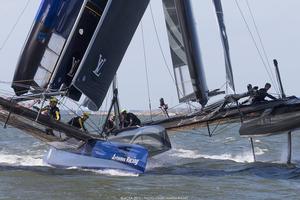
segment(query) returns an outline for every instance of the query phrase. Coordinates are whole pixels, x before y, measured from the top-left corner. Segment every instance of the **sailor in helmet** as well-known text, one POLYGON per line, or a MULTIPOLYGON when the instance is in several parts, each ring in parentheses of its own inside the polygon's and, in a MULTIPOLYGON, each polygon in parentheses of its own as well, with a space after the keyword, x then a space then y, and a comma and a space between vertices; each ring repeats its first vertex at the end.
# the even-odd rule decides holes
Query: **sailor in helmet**
POLYGON ((58 121, 61 119, 60 111, 58 107, 57 108, 58 99, 56 97, 52 97, 51 96, 49 105, 41 109, 42 114, 44 114, 48 115, 54 119, 58 121))
POLYGON ((68 124, 73 126, 82 130, 87 131, 87 130, 84 125, 85 121, 89 118, 90 113, 86 112, 85 112, 80 116, 78 116, 71 119, 68 123, 68 124))
POLYGON ((104 125, 104 132, 107 134, 111 133, 113 131, 117 128, 116 123, 116 117, 117 116, 114 115, 110 116, 106 123, 104 125))
POLYGON ((141 122, 139 118, 134 114, 130 112, 126 112, 128 111, 124 109, 121 112, 121 127, 124 128, 134 126, 141 126, 141 122))

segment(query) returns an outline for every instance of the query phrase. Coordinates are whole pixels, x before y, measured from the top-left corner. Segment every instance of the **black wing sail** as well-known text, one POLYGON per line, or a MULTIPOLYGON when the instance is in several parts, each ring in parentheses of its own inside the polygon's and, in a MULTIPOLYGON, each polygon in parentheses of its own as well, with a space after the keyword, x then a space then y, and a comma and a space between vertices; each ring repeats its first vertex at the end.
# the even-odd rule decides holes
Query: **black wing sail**
POLYGON ((110 85, 119 66, 132 38, 145 11, 150 0, 134 0, 126 1, 122 0, 118 1, 114 0, 109 0, 106 7, 90 43, 72 83, 73 86, 89 98, 94 105, 94 109, 99 109, 106 95, 110 85))
POLYGON ((14 75, 12 87, 17 95, 24 94, 28 92, 31 86, 35 86, 40 89, 47 87, 49 80, 61 53, 67 39, 71 31, 79 13, 83 3, 83 0, 46 0, 42 1, 38 12, 28 37, 20 56, 14 75))
MULTIPOLYGON (((65 90, 69 89, 71 83, 83 57, 86 50, 91 40, 97 26, 100 20, 102 14, 108 1, 106 0, 98 1, 100 0, 91 0, 86 3, 80 16, 79 17, 78 21, 74 26, 74 30, 72 34, 69 38, 59 61, 58 62, 56 69, 52 77, 50 84, 50 89, 55 91, 60 89, 61 90, 65 90)), ((79 100, 81 93, 71 89, 69 92, 71 99, 79 100)))
POLYGON ((196 31, 194 19, 191 2, 190 0, 163 0, 164 11, 171 53, 175 77, 177 84, 178 96, 180 102, 192 101, 197 100, 204 106, 208 100, 208 91, 201 57, 198 38, 197 31, 196 31))
POLYGON ((220 0, 213 0, 215 8, 218 21, 219 28, 220 30, 221 38, 224 50, 225 63, 226 73, 226 78, 228 85, 233 89, 231 90, 235 91, 234 81, 233 77, 233 73, 231 64, 229 46, 228 41, 225 24, 224 21, 222 5, 220 0))

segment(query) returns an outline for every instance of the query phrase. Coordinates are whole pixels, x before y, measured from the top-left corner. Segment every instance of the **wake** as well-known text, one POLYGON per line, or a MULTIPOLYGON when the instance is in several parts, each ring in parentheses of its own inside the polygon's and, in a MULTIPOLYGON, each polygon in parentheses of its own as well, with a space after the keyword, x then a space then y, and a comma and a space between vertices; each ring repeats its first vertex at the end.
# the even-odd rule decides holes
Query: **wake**
MULTIPOLYGON (((162 154, 149 159, 148 162, 147 166, 147 170, 152 170, 156 168, 177 166, 195 163, 198 162, 202 162, 201 158, 202 159, 221 160, 228 160, 233 161, 239 163, 249 163, 254 162, 253 156, 251 151, 239 152, 241 153, 235 154, 230 153, 214 154, 201 154, 199 150, 195 150, 181 149, 183 148, 176 149, 176 148, 162 154)), ((258 148, 260 147, 255 147, 256 155, 260 155, 264 154, 265 150, 258 148)))

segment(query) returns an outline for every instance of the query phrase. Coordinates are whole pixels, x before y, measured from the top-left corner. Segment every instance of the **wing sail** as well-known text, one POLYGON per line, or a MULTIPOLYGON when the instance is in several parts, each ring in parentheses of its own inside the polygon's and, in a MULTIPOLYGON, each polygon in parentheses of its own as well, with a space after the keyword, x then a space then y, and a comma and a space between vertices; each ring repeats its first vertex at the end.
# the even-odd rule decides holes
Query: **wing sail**
POLYGON ((90 43, 72 83, 73 86, 87 97, 93 105, 89 106, 90 108, 99 109, 105 97, 110 85, 119 66, 132 38, 145 11, 150 0, 114 1, 110 0, 107 5, 90 43))
POLYGON ((36 89, 42 89, 47 87, 49 80, 61 53, 67 39, 70 33, 82 6, 83 0, 74 1, 64 0, 45 0, 42 1, 38 12, 28 37, 22 51, 17 65, 15 70, 12 87, 17 95, 26 94, 32 86, 36 89))
POLYGON ((171 53, 175 77, 177 84, 178 97, 180 102, 191 101, 199 101, 203 106, 208 102, 208 91, 201 56, 197 32, 194 23, 194 19, 191 2, 190 0, 163 0, 164 11, 171 53))
POLYGON ((231 63, 229 47, 228 39, 226 31, 226 29, 224 21, 222 5, 220 0, 213 0, 213 2, 215 7, 218 23, 221 36, 222 44, 223 44, 225 61, 226 75, 226 79, 228 84, 231 88, 234 92, 235 90, 235 88, 233 74, 231 63))

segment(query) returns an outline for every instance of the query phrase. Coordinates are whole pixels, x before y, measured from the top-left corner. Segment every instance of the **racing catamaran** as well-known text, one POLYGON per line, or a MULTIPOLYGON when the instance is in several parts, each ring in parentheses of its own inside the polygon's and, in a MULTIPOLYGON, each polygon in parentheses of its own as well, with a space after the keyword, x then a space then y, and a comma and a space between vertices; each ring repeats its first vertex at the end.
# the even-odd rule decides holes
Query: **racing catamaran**
MULTIPOLYGON (((195 28, 191 0, 163 0, 167 28, 178 94, 180 102, 199 102, 202 108, 198 111, 183 115, 145 123, 143 127, 131 128, 127 130, 120 130, 108 137, 88 134, 66 124, 52 119, 24 106, 20 102, 27 100, 40 99, 43 103, 51 96, 61 95, 77 101, 84 95, 88 98, 86 105, 91 110, 98 110, 102 103, 133 35, 150 0, 117 1, 109 0, 102 1, 94 0, 69 1, 63 0, 44 0, 42 4, 21 55, 15 73, 12 86, 17 96, 8 99, 0 98, 1 111, 0 120, 24 131, 46 142, 52 147, 45 157, 45 161, 54 166, 70 166, 94 168, 112 168, 133 171, 139 173, 144 172, 148 155, 152 156, 169 150, 171 146, 166 130, 190 129, 206 125, 211 136, 210 124, 242 122, 241 136, 254 137, 257 132, 252 131, 252 125, 246 132, 243 126, 248 124, 247 120, 255 120, 265 115, 272 108, 274 117, 286 115, 293 116, 293 120, 297 122, 300 105, 300 100, 295 97, 284 97, 280 99, 257 104, 240 105, 237 100, 244 95, 233 94, 214 104, 208 104, 209 97, 224 93, 216 89, 209 91, 207 86, 201 58, 197 32, 195 28), (46 134, 46 128, 52 128, 54 136, 46 134)), ((229 49, 220 0, 214 0, 224 51, 228 85, 234 90, 233 74, 230 62, 229 49)), ((258 135, 271 135, 275 133, 298 128, 297 123, 290 125, 282 121, 287 127, 279 130, 269 129, 258 135)))
POLYGON ((52 96, 63 95, 78 102, 83 93, 88 99, 93 109, 99 109, 129 44, 150 0, 119 1, 79 0, 75 1, 59 0, 44 0, 41 4, 35 20, 20 57, 14 76, 12 86, 17 97, 0 98, 1 112, 1 120, 8 124, 20 129, 49 144, 51 148, 44 160, 54 166, 69 167, 102 168, 118 169, 141 173, 145 171, 148 155, 153 156, 170 149, 171 145, 165 129, 159 126, 134 127, 121 130, 108 137, 101 135, 91 135, 77 129, 59 121, 54 120, 36 111, 22 106, 24 101, 41 99, 42 104, 52 96), (49 129, 53 131, 53 135, 46 134, 49 129))
MULTIPOLYGON (((161 120, 150 122, 146 124, 156 124, 164 127, 168 130, 188 130, 207 126, 210 137, 213 131, 210 127, 213 123, 217 128, 219 124, 237 123, 241 123, 240 135, 246 137, 250 138, 253 154, 255 160, 254 148, 252 137, 257 136, 265 136, 288 132, 289 136, 288 143, 290 153, 291 151, 291 131, 300 127, 299 120, 300 99, 294 96, 286 97, 283 91, 277 60, 274 61, 278 82, 280 86, 281 95, 279 99, 270 101, 264 101, 253 104, 240 104, 237 100, 249 96, 249 93, 240 94, 236 94, 231 64, 228 40, 225 27, 221 0, 213 0, 215 9, 224 51, 226 78, 228 87, 234 92, 226 96, 216 103, 208 104, 209 97, 224 93, 218 89, 209 90, 206 81, 206 77, 204 73, 197 32, 195 26, 191 1, 171 0, 163 0, 164 11, 169 41, 174 73, 176 82, 178 97, 180 102, 199 102, 201 106, 198 111, 192 112, 186 115, 171 117, 161 120)), ((292 156, 288 156, 289 163, 292 156)))

